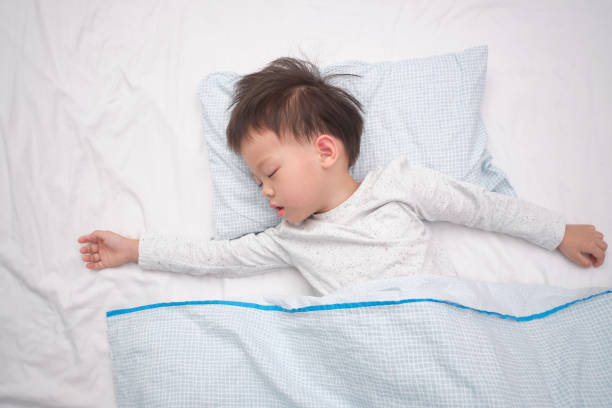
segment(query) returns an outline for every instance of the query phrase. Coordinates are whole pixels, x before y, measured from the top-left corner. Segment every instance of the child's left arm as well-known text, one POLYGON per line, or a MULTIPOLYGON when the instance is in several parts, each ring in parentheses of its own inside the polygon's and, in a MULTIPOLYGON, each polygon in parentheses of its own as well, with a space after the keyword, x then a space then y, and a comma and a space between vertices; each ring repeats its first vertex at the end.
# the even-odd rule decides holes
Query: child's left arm
POLYGON ((607 243, 603 241, 604 235, 600 232, 592 225, 567 224, 566 227, 565 235, 561 243, 558 248, 564 255, 575 263, 584 267, 589 267, 591 266, 598 267, 603 264, 605 257, 605 252, 607 249, 607 243))
POLYGON ((420 166, 412 166, 402 161, 398 170, 408 194, 408 200, 421 218, 430 221, 446 221, 484 230, 503 233, 522 238, 549 250, 557 249, 573 262, 583 267, 600 266, 604 261, 607 245, 603 240, 603 234, 590 225, 566 224, 564 215, 518 198, 490 191, 476 184, 456 180, 438 171, 420 166))

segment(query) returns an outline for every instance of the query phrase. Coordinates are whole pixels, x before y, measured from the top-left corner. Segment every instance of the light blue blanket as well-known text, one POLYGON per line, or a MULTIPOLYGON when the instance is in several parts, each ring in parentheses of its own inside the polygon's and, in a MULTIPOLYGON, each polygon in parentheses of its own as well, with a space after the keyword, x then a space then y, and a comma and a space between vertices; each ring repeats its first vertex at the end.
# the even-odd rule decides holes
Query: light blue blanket
POLYGON ((232 301, 218 300, 157 304, 107 312, 108 333, 117 402, 120 407, 304 407, 515 406, 520 407, 609 406, 612 402, 612 292, 603 288, 572 290, 540 285, 498 284, 424 275, 375 281, 349 288, 325 297, 295 296, 262 297, 232 301))

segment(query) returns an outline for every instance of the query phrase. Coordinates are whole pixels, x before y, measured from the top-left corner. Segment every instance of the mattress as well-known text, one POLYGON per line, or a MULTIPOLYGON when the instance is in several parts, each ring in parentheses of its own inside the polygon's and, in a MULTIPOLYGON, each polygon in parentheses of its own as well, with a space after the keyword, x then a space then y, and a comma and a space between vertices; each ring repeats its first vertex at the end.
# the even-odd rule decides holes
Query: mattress
MULTIPOLYGON (((389 2, 366 4, 307 0, 290 2, 66 2, 5 1, 0 3, 0 73, 3 91, 0 95, 0 332, 0 407, 109 407, 116 404, 107 336, 106 311, 155 303, 271 295, 312 295, 316 293, 296 271, 291 269, 243 279, 216 279, 141 270, 135 263, 95 272, 87 269, 80 256, 78 237, 100 228, 134 238, 147 231, 213 236, 212 190, 197 90, 199 79, 216 71, 253 72, 279 56, 306 57, 321 65, 354 59, 372 62, 437 55, 487 43, 489 60, 482 116, 489 135, 489 149, 496 165, 505 172, 519 197, 567 215, 567 223, 592 224, 608 238, 612 231, 611 201, 612 105, 612 57, 609 52, 611 2, 607 2, 519 1, 502 5, 494 1, 389 2)), ((581 268, 557 252, 550 252, 516 238, 439 222, 431 226, 435 237, 445 246, 461 278, 499 283, 517 282, 573 288, 612 287, 612 265, 608 259, 600 268, 581 268)))

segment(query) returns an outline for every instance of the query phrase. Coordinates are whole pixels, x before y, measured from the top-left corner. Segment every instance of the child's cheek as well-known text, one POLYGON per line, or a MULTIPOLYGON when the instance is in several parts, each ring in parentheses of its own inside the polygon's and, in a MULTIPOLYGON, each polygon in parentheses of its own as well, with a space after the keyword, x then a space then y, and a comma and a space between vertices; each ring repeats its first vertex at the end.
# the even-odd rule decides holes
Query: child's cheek
POLYGON ((289 192, 289 194, 286 198, 285 205, 293 207, 305 207, 309 205, 313 198, 311 193, 309 193, 309 189, 306 186, 298 184, 294 184, 289 192))

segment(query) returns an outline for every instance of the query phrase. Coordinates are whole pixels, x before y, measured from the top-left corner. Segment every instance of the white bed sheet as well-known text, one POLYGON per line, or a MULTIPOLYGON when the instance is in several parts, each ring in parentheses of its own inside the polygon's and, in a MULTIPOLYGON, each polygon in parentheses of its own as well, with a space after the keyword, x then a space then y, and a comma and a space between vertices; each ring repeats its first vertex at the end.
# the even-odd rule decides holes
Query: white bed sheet
MULTIPOLYGON (((390 1, 359 4, 351 1, 159 2, 94 2, 0 1, 0 134, 0 390, 0 407, 109 407, 115 404, 106 332, 106 310, 167 301, 223 299, 266 294, 315 294, 298 272, 288 270, 240 280, 201 278, 140 270, 136 264, 95 272, 88 270, 80 257, 77 237, 97 229, 107 229, 136 239, 143 231, 163 231, 212 236, 212 191, 196 88, 199 79, 211 71, 253 72, 278 56, 308 57, 323 65, 354 58, 372 62, 442 54, 482 44, 489 45, 489 65, 483 112, 495 164, 505 171, 520 197, 566 214, 569 222, 593 224, 608 237, 612 232, 611 134, 612 116, 612 58, 610 54, 612 3, 567 1, 455 1, 428 2, 390 1)), ((602 267, 583 269, 569 262, 558 252, 552 253, 515 238, 441 223, 433 225, 435 235, 447 247, 462 277, 500 282, 518 281, 570 287, 612 286, 612 261, 607 259, 602 267)))

